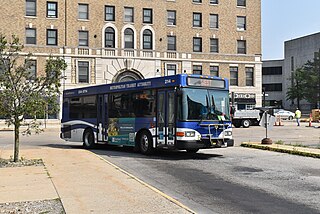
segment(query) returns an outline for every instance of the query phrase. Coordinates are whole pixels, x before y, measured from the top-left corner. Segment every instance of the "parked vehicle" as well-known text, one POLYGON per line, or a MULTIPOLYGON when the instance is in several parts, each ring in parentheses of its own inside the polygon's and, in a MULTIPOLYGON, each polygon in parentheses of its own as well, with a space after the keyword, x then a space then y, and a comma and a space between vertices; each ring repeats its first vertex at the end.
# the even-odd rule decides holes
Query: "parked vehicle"
POLYGON ((232 120, 232 124, 237 128, 241 127, 247 128, 251 126, 249 125, 258 125, 261 118, 261 112, 262 111, 254 109, 256 110, 236 110, 233 115, 232 120))
POLYGON ((274 113, 275 117, 279 117, 279 115, 281 119, 286 119, 291 120, 295 117, 295 113, 294 113, 290 111, 285 110, 281 109, 283 110, 279 110, 278 112, 274 113))

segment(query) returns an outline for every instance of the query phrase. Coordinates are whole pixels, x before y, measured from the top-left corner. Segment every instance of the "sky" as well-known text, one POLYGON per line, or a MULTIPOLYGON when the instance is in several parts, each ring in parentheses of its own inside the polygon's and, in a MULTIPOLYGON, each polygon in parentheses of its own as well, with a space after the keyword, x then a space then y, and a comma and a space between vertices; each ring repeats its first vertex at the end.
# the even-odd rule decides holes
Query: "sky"
POLYGON ((284 55, 284 42, 296 38, 315 33, 320 32, 320 0, 262 0, 262 56, 263 60, 278 59, 283 59, 284 55))

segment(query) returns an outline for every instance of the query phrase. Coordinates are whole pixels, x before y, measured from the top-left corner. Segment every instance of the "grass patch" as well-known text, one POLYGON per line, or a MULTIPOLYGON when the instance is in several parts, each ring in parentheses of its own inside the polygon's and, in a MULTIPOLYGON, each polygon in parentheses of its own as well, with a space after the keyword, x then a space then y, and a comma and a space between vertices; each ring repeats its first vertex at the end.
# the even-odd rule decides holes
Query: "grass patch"
POLYGON ((275 144, 282 145, 284 145, 284 141, 280 140, 279 140, 275 142, 275 144))
POLYGON ((291 144, 284 144, 287 145, 296 147, 300 147, 307 148, 308 146, 301 144, 303 143, 297 143, 293 144, 289 143, 291 144))
POLYGON ((31 159, 29 160, 25 158, 21 158, 18 162, 14 162, 13 159, 13 158, 8 159, 4 159, 0 158, 0 168, 11 167, 15 167, 32 166, 43 166, 43 160, 41 159, 31 159))

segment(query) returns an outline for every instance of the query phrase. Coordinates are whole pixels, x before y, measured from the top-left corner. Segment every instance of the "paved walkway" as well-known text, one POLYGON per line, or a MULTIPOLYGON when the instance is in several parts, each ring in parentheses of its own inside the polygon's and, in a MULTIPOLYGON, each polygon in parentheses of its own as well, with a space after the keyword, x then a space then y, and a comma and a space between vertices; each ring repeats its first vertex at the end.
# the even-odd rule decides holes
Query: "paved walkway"
MULTIPOLYGON (((0 168, 0 203, 29 201, 60 198, 67 213, 170 213, 190 213, 190 210, 175 200, 128 174, 112 164, 107 162, 98 156, 88 151, 80 149, 58 148, 44 148, 40 149, 29 149, 21 151, 21 156, 29 159, 42 158, 44 162, 45 166, 16 167, 10 168, 0 168)), ((8 158, 12 155, 12 150, 0 150, 0 158, 8 158)))

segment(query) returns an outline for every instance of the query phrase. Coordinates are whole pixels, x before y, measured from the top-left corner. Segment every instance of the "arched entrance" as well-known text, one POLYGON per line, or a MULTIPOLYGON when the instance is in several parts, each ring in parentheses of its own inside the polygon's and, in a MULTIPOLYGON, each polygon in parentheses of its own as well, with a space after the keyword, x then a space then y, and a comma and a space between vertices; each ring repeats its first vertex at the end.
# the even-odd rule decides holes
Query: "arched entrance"
POLYGON ((123 71, 119 71, 114 77, 112 82, 124 82, 136 80, 143 79, 145 78, 138 72, 133 70, 125 70, 123 71))

